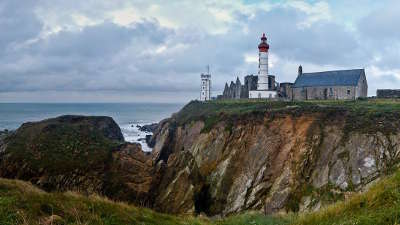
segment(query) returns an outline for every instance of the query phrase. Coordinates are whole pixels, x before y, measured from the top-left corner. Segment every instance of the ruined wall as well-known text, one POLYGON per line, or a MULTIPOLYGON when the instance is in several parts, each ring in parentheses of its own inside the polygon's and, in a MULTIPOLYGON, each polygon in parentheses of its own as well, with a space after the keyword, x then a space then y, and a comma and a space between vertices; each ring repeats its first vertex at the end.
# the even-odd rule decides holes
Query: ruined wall
POLYGON ((258 77, 253 75, 247 75, 244 80, 244 84, 242 85, 238 77, 235 83, 232 80, 229 86, 226 82, 225 87, 223 93, 219 98, 220 99, 245 99, 249 97, 249 91, 251 90, 255 90, 257 89, 257 85, 258 77))
POLYGON ((400 89, 378 89, 377 92, 377 97, 380 98, 400 98, 400 89))

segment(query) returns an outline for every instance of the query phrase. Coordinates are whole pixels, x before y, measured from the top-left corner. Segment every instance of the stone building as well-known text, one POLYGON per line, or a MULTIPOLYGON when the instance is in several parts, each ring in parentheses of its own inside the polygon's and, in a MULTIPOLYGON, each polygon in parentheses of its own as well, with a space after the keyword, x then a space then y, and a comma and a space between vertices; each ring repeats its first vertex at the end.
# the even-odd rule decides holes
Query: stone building
POLYGON ((400 98, 400 89, 378 89, 377 92, 377 98, 400 98))
POLYGON ((282 82, 284 83, 280 83, 279 88, 279 96, 284 99, 292 99, 292 91, 293 83, 287 82, 282 82))
POLYGON ((367 97, 367 93, 368 87, 364 69, 342 70, 311 73, 302 73, 302 68, 300 65, 298 73, 298 76, 292 88, 292 99, 295 100, 327 99, 340 99, 347 100, 356 99, 360 97, 367 97))
POLYGON ((249 96, 249 91, 257 89, 257 85, 258 77, 253 75, 247 75, 249 76, 245 76, 243 86, 239 78, 237 76, 236 82, 231 81, 230 85, 229 86, 227 82, 225 85, 224 89, 223 94, 218 96, 218 99, 239 99, 248 98, 249 96))

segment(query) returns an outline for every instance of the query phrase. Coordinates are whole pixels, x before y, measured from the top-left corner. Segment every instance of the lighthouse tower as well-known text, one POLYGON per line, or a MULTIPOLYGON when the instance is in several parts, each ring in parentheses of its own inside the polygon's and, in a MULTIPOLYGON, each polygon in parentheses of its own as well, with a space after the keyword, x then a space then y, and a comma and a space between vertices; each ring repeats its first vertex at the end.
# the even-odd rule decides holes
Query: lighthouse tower
POLYGON ((268 80, 268 54, 269 46, 267 43, 267 38, 264 32, 261 38, 261 42, 258 46, 259 52, 259 64, 258 79, 257 90, 267 90, 269 89, 268 80))
POLYGON ((209 68, 209 66, 207 66, 207 73, 205 74, 202 73, 201 76, 201 84, 200 97, 200 101, 207 101, 211 100, 211 76, 209 68))
POLYGON ((273 77, 275 76, 270 76, 268 70, 268 63, 269 45, 267 42, 267 38, 265 34, 264 32, 261 38, 261 42, 258 46, 259 52, 259 68, 258 75, 257 90, 251 91, 249 93, 249 98, 276 98, 277 94, 278 93, 273 89, 274 84, 273 81, 271 85, 270 86, 269 81, 269 77, 273 77))

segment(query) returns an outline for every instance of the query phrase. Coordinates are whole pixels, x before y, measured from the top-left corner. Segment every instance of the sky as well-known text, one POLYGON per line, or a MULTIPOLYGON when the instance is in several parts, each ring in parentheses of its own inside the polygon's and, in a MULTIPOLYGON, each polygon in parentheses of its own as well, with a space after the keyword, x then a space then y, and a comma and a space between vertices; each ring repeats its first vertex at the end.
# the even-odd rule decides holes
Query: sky
POLYGON ((220 94, 226 82, 252 74, 257 74, 258 64, 258 44, 262 33, 266 33, 270 47, 270 73, 275 75, 278 82, 294 82, 297 75, 297 68, 301 63, 304 72, 314 72, 328 70, 365 68, 369 87, 369 96, 375 95, 377 88, 400 88, 400 12, 400 0, 390 0, 281 1, 225 0, 184 1, 124 0, 73 0, 69 1, 53 0, 0 0, 0 102, 186 102, 199 97, 200 87, 200 75, 210 65, 212 79, 213 95, 220 94))

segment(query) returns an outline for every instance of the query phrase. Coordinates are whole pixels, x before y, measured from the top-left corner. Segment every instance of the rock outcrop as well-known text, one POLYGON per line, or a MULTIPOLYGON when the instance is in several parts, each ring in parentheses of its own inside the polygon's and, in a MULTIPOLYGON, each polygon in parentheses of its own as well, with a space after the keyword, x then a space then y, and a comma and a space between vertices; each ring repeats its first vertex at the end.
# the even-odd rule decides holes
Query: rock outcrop
MULTIPOLYGON (((162 122, 153 137, 156 143, 153 152, 154 163, 162 167, 162 175, 155 191, 156 196, 154 204, 155 209, 165 212, 175 213, 190 212, 204 212, 210 215, 220 214, 224 215, 249 209, 265 210, 270 213, 281 211, 315 210, 324 205, 343 198, 350 193, 361 190, 372 181, 387 173, 400 159, 400 121, 392 121, 381 114, 373 115, 367 119, 365 114, 358 117, 355 113, 340 107, 321 107, 312 108, 288 107, 278 110, 270 110, 233 115, 220 114, 215 118, 195 118, 181 122, 186 115, 180 113, 170 119, 162 122)), ((194 103, 200 112, 203 107, 212 107, 199 103, 194 103)), ((389 118, 397 118, 396 114, 388 113, 389 118)))
POLYGON ((62 191, 71 190, 89 194, 94 193, 105 195, 113 199, 135 202, 144 205, 148 205, 148 198, 152 180, 151 172, 152 168, 151 156, 143 152, 139 144, 125 143, 120 129, 113 119, 108 117, 62 116, 55 118, 32 123, 25 123, 13 133, 5 138, 0 147, 0 176, 28 181, 48 191, 62 191))

